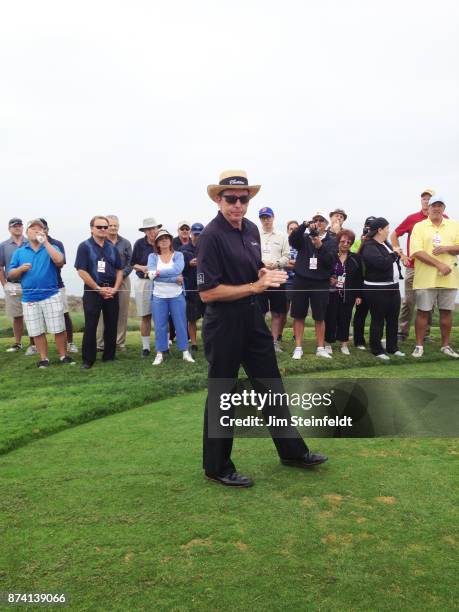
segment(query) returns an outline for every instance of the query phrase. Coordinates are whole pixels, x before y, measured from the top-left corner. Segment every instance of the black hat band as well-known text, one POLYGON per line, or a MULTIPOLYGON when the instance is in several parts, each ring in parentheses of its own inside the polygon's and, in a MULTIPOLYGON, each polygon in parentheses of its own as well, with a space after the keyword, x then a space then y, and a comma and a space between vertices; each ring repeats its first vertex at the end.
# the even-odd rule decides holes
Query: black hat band
POLYGON ((226 185, 230 186, 235 185, 248 185, 248 179, 244 177, 240 177, 236 176, 234 177, 228 177, 224 179, 222 179, 219 183, 219 185, 226 185))

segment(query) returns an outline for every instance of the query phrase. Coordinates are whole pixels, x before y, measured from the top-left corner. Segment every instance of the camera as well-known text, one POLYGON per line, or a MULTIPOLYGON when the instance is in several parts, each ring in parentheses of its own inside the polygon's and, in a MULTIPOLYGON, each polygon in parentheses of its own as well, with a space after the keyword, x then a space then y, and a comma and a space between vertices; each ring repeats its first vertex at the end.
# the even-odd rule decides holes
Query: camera
POLYGON ((319 231, 317 230, 315 222, 311 221, 309 221, 305 224, 307 229, 308 227, 309 229, 309 235, 311 238, 318 237, 319 235, 319 231))

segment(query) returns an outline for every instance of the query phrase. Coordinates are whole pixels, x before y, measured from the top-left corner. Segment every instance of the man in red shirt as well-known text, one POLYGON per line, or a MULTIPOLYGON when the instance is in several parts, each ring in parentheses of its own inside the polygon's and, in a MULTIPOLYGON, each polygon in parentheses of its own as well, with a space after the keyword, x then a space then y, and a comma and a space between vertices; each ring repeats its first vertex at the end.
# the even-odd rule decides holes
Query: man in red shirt
MULTIPOLYGON (((407 339, 415 306, 415 293, 413 289, 414 269, 414 260, 410 256, 410 238, 415 224, 426 219, 428 215, 429 203, 431 197, 436 193, 430 188, 424 190, 421 194, 421 210, 413 214, 409 215, 395 228, 390 237, 394 251, 398 252, 405 267, 405 294, 399 317, 398 340, 402 342, 407 339), (404 254, 399 242, 399 238, 407 233, 407 252, 404 254)), ((431 316, 430 316, 426 332, 426 340, 430 336, 431 316)))

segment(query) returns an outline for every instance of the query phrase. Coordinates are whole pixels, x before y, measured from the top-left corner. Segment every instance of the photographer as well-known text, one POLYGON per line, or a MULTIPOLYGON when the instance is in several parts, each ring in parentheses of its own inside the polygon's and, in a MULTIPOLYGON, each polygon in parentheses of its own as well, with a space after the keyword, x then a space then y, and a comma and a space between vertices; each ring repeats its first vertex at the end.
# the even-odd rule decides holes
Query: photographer
POLYGON ((383 360, 391 359, 384 351, 381 342, 385 324, 386 328, 386 352, 402 358, 405 354, 400 352, 397 345, 397 331, 401 300, 398 281, 402 276, 399 262, 400 258, 387 241, 389 233, 389 223, 384 217, 378 217, 370 223, 369 230, 361 247, 360 252, 364 268, 364 294, 371 313, 370 336, 370 345, 372 353, 377 357, 383 360))
POLYGON ((327 219, 325 213, 318 211, 313 216, 311 221, 305 221, 289 235, 289 244, 298 251, 294 270, 295 274, 293 286, 293 296, 291 313, 294 320, 293 326, 296 346, 292 356, 293 359, 301 359, 303 353, 302 346, 305 319, 307 315, 310 303, 313 318, 315 322, 315 331, 317 343, 316 356, 330 359, 331 357, 325 349, 324 343, 325 333, 325 319, 329 296, 329 281, 333 268, 334 256, 337 246, 336 239, 327 232, 327 219), (308 228, 310 233, 305 233, 308 228))

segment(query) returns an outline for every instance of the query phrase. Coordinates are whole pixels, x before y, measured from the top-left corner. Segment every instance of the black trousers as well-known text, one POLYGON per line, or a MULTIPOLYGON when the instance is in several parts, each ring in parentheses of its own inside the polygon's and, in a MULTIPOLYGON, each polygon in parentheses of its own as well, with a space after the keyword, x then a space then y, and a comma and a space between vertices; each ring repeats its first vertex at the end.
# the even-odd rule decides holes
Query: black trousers
POLYGON ((398 320, 401 303, 401 297, 398 284, 397 284, 386 286, 382 289, 373 289, 364 291, 371 315, 370 334, 370 346, 372 354, 377 355, 385 352, 381 343, 385 325, 386 329, 386 353, 395 353, 398 349, 397 340, 398 320))
MULTIPOLYGON (((219 303, 207 306, 202 327, 205 354, 209 363, 208 374, 208 395, 205 408, 203 444, 203 466, 206 474, 224 476, 235 471, 235 467, 231 459, 233 440, 233 428, 225 427, 226 437, 213 437, 211 429, 223 414, 234 417, 235 406, 222 413, 220 406, 220 397, 222 392, 230 393, 234 391, 239 369, 242 365, 255 390, 259 392, 285 393, 276 359, 271 334, 265 323, 257 298, 253 298, 242 302, 219 303), (270 383, 269 389, 265 386, 268 378, 270 383)), ((308 450, 298 431, 292 427, 283 427, 278 429, 271 427, 270 432, 280 458, 290 459, 302 457, 308 450)), ((267 419, 272 415, 290 420, 290 414, 286 405, 265 406, 262 412, 263 418, 267 419)))
POLYGON ((341 342, 347 342, 349 338, 349 330, 355 298, 349 293, 346 296, 346 301, 339 295, 338 291, 334 292, 330 292, 325 321, 325 341, 330 344, 337 340, 341 342))
POLYGON ((119 307, 118 293, 112 299, 103 299, 98 292, 85 289, 83 299, 83 306, 85 321, 84 332, 82 346, 82 356, 83 362, 92 365, 96 360, 97 350, 96 335, 100 314, 102 311, 104 324, 104 348, 102 360, 107 361, 115 359, 116 345, 117 326, 119 307))
POLYGON ((361 304, 356 306, 354 314, 353 325, 353 340, 355 346, 366 346, 366 343, 364 335, 364 331, 366 318, 369 311, 369 306, 364 293, 362 295, 362 300, 361 304))

